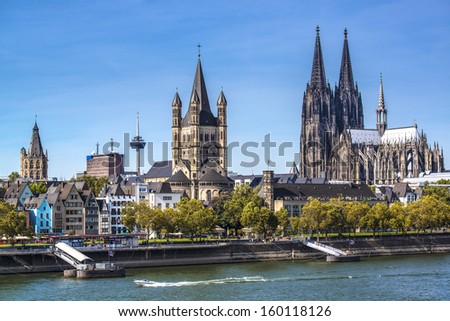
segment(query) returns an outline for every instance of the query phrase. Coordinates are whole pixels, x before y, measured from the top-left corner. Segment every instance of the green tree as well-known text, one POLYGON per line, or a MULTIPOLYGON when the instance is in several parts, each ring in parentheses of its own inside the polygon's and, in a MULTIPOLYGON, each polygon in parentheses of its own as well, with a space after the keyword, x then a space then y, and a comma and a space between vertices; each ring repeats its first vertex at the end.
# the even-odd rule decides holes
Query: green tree
POLYGON ((419 200, 408 204, 407 209, 411 222, 412 227, 416 229, 418 234, 421 230, 425 231, 428 227, 432 230, 445 225, 448 224, 448 217, 449 207, 445 201, 434 196, 422 196, 419 200))
POLYGON ((224 206, 224 212, 223 216, 227 227, 235 229, 235 235, 237 235, 237 230, 242 227, 241 220, 242 215, 245 207, 248 203, 253 202, 257 206, 262 206, 263 202, 262 198, 258 195, 256 190, 247 185, 243 184, 235 188, 231 194, 230 199, 226 200, 224 206))
POLYGON ((21 235, 25 235, 28 231, 26 224, 26 214, 23 212, 17 213, 13 206, 3 201, 0 201, 0 230, 10 241, 12 245, 14 244, 13 240, 15 236, 21 235))
POLYGON ((93 176, 85 175, 78 181, 82 181, 86 183, 89 189, 93 192, 95 196, 98 196, 102 189, 104 185, 108 182, 108 178, 106 177, 102 177, 98 178, 93 176))
POLYGON ((391 214, 391 224, 390 222, 391 227, 397 230, 397 232, 405 233, 406 230, 410 227, 411 223, 410 219, 407 213, 406 206, 402 203, 397 201, 389 207, 389 210, 391 214))
POLYGON ((347 202, 344 208, 344 214, 346 223, 349 228, 353 231, 354 235, 356 235, 356 229, 361 226, 360 225, 361 219, 366 215, 370 208, 370 206, 366 203, 364 203, 356 201, 350 201, 352 202, 347 202))
POLYGON ((229 222, 228 224, 227 219, 225 213, 225 204, 230 198, 231 200, 231 193, 225 192, 223 192, 217 196, 212 198, 210 203, 210 207, 217 213, 218 219, 218 225, 227 230, 226 236, 228 234, 229 222))
POLYGON ((278 224, 281 230, 281 233, 283 237, 286 235, 287 230, 289 226, 289 218, 288 211, 284 208, 280 208, 279 210, 274 213, 278 221, 278 224))
POLYGON ((338 231, 337 232, 341 233, 346 223, 345 218, 344 207, 345 209, 345 203, 340 199, 336 198, 332 198, 327 202, 322 205, 324 209, 325 213, 324 218, 320 226, 321 230, 325 231, 326 237, 328 237, 328 233, 334 229, 338 231))
POLYGON ((8 180, 9 182, 13 182, 18 178, 20 177, 19 173, 15 171, 11 172, 8 176, 8 180))
MULTIPOLYGON (((448 205, 450 205, 450 196, 449 187, 445 186, 430 186, 430 182, 425 182, 425 185, 423 189, 423 195, 428 196, 432 196, 443 201, 448 205)), ((441 179, 437 181, 434 185, 450 185, 450 180, 446 179, 441 179)))
POLYGON ((380 228, 385 228, 388 224, 386 223, 390 220, 388 206, 384 202, 380 202, 375 204, 371 207, 367 213, 361 220, 361 226, 365 228, 372 229, 374 238, 376 231, 380 228))
POLYGON ((166 208, 163 210, 158 210, 154 212, 153 223, 153 228, 155 232, 159 235, 163 233, 168 240, 170 233, 175 233, 177 230, 177 224, 179 212, 173 208, 166 208))
POLYGON ((300 225, 302 229, 312 236, 314 232, 317 232, 317 240, 320 241, 320 229, 324 226, 323 222, 325 218, 325 213, 326 213, 324 205, 320 201, 316 199, 310 200, 303 206, 300 219, 300 225))
POLYGON ((293 234, 296 235, 300 234, 300 232, 302 228, 301 221, 300 222, 300 217, 290 217, 289 219, 289 223, 293 234))
POLYGON ((256 204, 253 202, 249 202, 244 208, 242 215, 242 224, 247 227, 251 227, 258 235, 262 235, 264 239, 267 237, 267 233, 274 233, 278 225, 278 220, 274 213, 267 208, 263 206, 256 204))
POLYGON ((130 202, 121 208, 122 223, 129 231, 133 231, 138 224, 137 221, 137 203, 133 202, 130 202))
POLYGON ((211 232, 217 223, 217 215, 213 209, 204 207, 201 201, 194 199, 190 199, 182 198, 180 202, 177 205, 177 209, 179 213, 177 221, 177 225, 182 233, 189 234, 192 241, 196 235, 200 235, 211 232))
POLYGON ((43 194, 47 192, 47 187, 45 183, 43 182, 39 182, 37 183, 33 183, 29 186, 33 194, 37 196, 41 194, 43 194))

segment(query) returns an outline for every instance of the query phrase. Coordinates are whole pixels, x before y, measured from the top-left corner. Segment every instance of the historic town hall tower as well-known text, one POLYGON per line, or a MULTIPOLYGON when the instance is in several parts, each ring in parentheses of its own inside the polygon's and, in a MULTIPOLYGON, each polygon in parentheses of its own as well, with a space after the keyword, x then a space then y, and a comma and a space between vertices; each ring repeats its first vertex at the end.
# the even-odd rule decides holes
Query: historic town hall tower
POLYGON ((27 153, 26 149, 24 148, 21 149, 20 158, 20 176, 24 178, 31 178, 36 181, 47 180, 48 176, 48 152, 43 149, 39 132, 37 121, 35 123, 29 148, 27 153))

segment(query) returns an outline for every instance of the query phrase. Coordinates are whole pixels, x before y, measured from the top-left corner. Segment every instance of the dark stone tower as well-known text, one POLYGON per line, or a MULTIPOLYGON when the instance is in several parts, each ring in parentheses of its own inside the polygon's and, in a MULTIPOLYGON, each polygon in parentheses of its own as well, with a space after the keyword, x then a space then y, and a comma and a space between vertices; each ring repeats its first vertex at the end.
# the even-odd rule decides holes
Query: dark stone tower
POLYGON ((341 64, 340 71, 339 84, 335 90, 335 104, 336 108, 338 132, 341 133, 347 128, 358 129, 364 129, 364 119, 362 101, 360 92, 358 90, 358 86, 355 84, 353 76, 347 37, 348 33, 346 28, 344 31, 344 43, 341 64))
POLYGON ((31 178, 36 181, 47 180, 48 176, 48 152, 43 150, 39 130, 37 123, 36 119, 29 148, 27 153, 24 147, 21 150, 20 158, 21 166, 21 177, 27 178, 31 178))
POLYGON ((320 29, 317 27, 312 71, 310 83, 308 83, 303 98, 302 115, 302 119, 300 155, 300 175, 310 177, 318 177, 324 175, 328 171, 330 166, 329 158, 336 133, 336 114, 333 101, 333 94, 329 84, 326 80, 319 33, 320 29))
POLYGON ((224 92, 220 92, 217 102, 217 117, 212 114, 207 92, 199 53, 189 105, 186 114, 182 118, 182 102, 177 92, 172 103, 172 170, 173 178, 169 179, 171 184, 180 183, 177 179, 184 178, 182 183, 190 186, 189 190, 186 188, 189 197, 209 201, 213 197, 218 195, 220 191, 232 189, 232 184, 227 175, 227 102, 224 92))

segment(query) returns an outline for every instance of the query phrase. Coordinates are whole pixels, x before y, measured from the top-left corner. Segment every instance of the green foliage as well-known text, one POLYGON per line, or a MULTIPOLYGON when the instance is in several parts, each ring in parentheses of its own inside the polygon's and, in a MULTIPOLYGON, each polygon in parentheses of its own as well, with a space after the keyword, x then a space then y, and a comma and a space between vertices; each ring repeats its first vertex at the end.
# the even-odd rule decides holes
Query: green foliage
POLYGON ((177 204, 177 208, 179 215, 177 220, 177 224, 180 231, 188 235, 193 239, 195 235, 200 235, 208 233, 212 231, 217 223, 217 215, 212 208, 205 208, 200 200, 181 198, 183 199, 177 204))
POLYGON ((265 207, 261 204, 255 203, 252 201, 245 206, 243 211, 241 220, 243 225, 247 227, 251 227, 259 235, 263 235, 264 240, 267 236, 268 232, 274 233, 278 225, 278 220, 272 211, 265 207))
POLYGON ((449 214, 450 209, 448 205, 441 199, 437 197, 433 196, 422 196, 418 201, 408 204, 407 210, 410 216, 410 225, 418 231, 429 228, 432 230, 438 227, 444 226, 449 223, 450 219, 449 214))
POLYGON ((233 190, 229 199, 225 201, 224 205, 223 220, 226 227, 235 228, 235 234, 237 234, 237 229, 242 227, 241 222, 241 218, 244 209, 247 204, 251 202, 257 206, 262 206, 263 202, 261 198, 254 189, 249 186, 244 184, 237 187, 233 190))
MULTIPOLYGON (((427 181, 423 189, 423 194, 426 196, 432 196, 443 201, 448 205, 450 205, 450 196, 449 187, 445 186, 430 186, 430 185, 427 181)), ((440 184, 444 185, 446 184, 450 185, 450 180, 443 179, 436 181, 436 184, 440 184)))
POLYGON ((344 208, 344 213, 345 221, 348 227, 352 230, 354 234, 356 233, 356 229, 361 226, 360 225, 361 220, 366 214, 369 211, 370 207, 368 204, 360 202, 354 201, 353 201, 346 203, 346 204, 344 208))
POLYGON ((284 208, 282 208, 277 211, 274 214, 278 221, 278 225, 281 229, 282 236, 285 236, 289 225, 289 218, 288 211, 284 208))
POLYGON ((29 186, 32 192, 35 196, 37 196, 41 194, 43 194, 47 192, 47 187, 45 183, 43 182, 39 182, 37 183, 33 183, 29 186))
POLYGON ((26 216, 24 212, 17 213, 14 207, 4 201, 0 201, 0 230, 1 234, 5 234, 5 235, 11 242, 15 236, 28 234, 29 232, 26 226, 26 216))
POLYGON ((103 187, 107 182, 108 184, 108 178, 106 177, 102 177, 98 178, 93 176, 84 175, 82 178, 77 181, 82 181, 86 183, 89 189, 93 192, 95 196, 98 196, 103 187))
POLYGON ((217 214, 218 216, 218 223, 221 227, 226 228, 228 228, 228 223, 225 214, 225 203, 229 200, 231 199, 231 193, 225 192, 224 192, 211 199, 210 206, 217 214))
POLYGON ((8 176, 8 180, 9 182, 13 182, 18 178, 20 177, 19 173, 15 171, 11 172, 8 176))

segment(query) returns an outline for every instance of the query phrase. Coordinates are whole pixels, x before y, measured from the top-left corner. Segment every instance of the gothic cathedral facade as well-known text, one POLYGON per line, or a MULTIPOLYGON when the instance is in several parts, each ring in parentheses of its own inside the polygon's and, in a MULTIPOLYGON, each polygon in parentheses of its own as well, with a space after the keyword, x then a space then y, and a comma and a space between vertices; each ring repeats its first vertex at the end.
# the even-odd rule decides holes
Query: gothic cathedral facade
POLYGON ((36 120, 33 129, 32 136, 28 152, 23 146, 20 153, 20 176, 24 178, 30 178, 36 181, 44 181, 48 179, 48 152, 43 149, 39 132, 39 130, 36 120))
POLYGON ((319 27, 317 27, 311 79, 307 86, 303 97, 300 144, 300 175, 307 177, 326 177, 331 180, 370 184, 393 184, 404 177, 416 177, 422 172, 440 172, 444 171, 443 151, 439 149, 439 145, 435 144, 433 148, 428 145, 426 136, 423 132, 419 133, 416 125, 398 128, 388 128, 387 111, 385 105, 382 79, 380 77, 380 86, 378 107, 376 111, 377 129, 364 129, 364 115, 361 94, 355 81, 353 75, 346 29, 344 33, 344 43, 340 71, 339 82, 333 91, 326 79, 320 39, 319 27))

